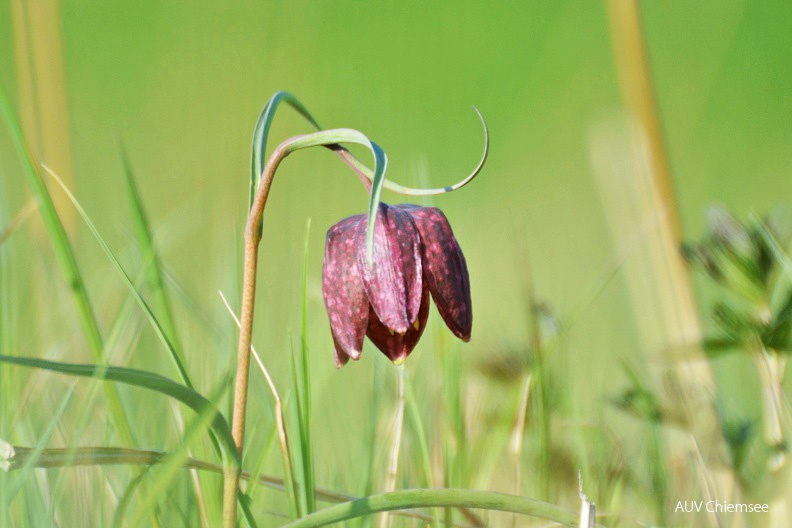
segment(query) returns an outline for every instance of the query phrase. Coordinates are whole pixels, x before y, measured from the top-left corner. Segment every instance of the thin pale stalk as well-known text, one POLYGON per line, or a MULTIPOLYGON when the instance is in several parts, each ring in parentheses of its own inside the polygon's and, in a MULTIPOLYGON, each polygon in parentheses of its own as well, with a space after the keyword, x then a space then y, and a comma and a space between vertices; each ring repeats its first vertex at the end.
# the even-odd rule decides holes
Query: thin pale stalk
MULTIPOLYGON (((296 499, 297 491, 295 485, 294 473, 283 409, 282 401, 278 391, 269 373, 254 346, 251 345, 251 351, 254 358, 266 381, 275 402, 274 411, 276 422, 277 434, 279 446, 281 450, 284 469, 284 488, 288 495, 290 508, 292 515, 296 516, 296 499)), ((239 328, 241 328, 241 323, 222 292, 218 292, 226 308, 239 328)))
MULTIPOLYGON (((626 267, 640 334, 645 348, 652 353, 658 350, 673 350, 679 347, 701 342, 702 330, 697 311, 690 272, 679 251, 682 233, 670 163, 662 128, 642 20, 640 4, 637 0, 608 0, 606 4, 612 40, 612 48, 623 101, 629 114, 638 127, 629 132, 626 171, 618 154, 608 148, 598 153, 600 157, 603 198, 609 211, 611 230, 615 237, 624 237, 627 226, 648 226, 652 229, 637 256, 626 267), (603 169, 615 175, 621 174, 622 178, 608 178, 603 169), (625 201, 614 200, 614 196, 625 196, 625 201), (614 214, 613 209, 622 208, 622 214, 614 214)), ((687 361, 677 362, 674 382, 677 386, 675 403, 682 409, 686 420, 700 437, 706 436, 719 427, 717 412, 709 397, 715 392, 711 367, 697 347, 687 349, 687 361)), ((738 487, 732 470, 718 470, 713 481, 721 495, 738 487)), ((682 459, 690 456, 684 442, 669 442, 669 457, 682 459)), ((677 492, 686 493, 684 487, 697 480, 681 472, 673 483, 677 492)))
MULTIPOLYGON (((405 396, 405 370, 403 364, 397 367, 398 373, 398 387, 397 408, 394 420, 394 434, 389 459, 388 471, 385 484, 385 492, 393 492, 395 489, 398 472, 399 457, 402 439, 406 399, 405 396)), ((386 512, 380 517, 379 528, 387 528, 389 521, 389 514, 386 512)))

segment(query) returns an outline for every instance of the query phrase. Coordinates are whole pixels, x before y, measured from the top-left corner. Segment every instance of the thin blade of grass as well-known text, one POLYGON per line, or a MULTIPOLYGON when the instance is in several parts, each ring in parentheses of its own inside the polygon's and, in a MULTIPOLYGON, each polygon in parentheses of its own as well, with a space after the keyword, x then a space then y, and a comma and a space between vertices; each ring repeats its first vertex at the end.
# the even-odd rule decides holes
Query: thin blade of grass
POLYGON ((61 187, 92 233, 102 249, 145 314, 149 322, 168 353, 182 382, 189 388, 194 388, 179 353, 173 345, 158 319, 154 314, 152 310, 140 293, 88 215, 76 198, 57 175, 49 167, 43 166, 49 174, 61 187))
MULTIPOLYGON (((103 466, 114 465, 151 466, 161 463, 168 455, 167 451, 145 450, 109 447, 53 448, 43 449, 34 457, 36 449, 10 445, 0 440, 0 462, 6 460, 9 464, 8 472, 18 470, 27 464, 35 468, 59 468, 83 466, 103 466)), ((283 480, 269 475, 259 475, 255 478, 248 471, 242 471, 240 476, 242 480, 248 481, 283 492, 285 484, 283 480)), ((222 475, 224 470, 220 465, 189 457, 185 459, 182 467, 222 475)), ((355 497, 325 489, 317 488, 315 492, 318 499, 322 501, 335 504, 353 501, 355 497)), ((416 511, 394 511, 395 515, 427 521, 432 521, 431 517, 416 511)), ((464 528, 484 526, 480 524, 462 524, 456 523, 456 527, 464 528)), ((118 506, 130 500, 122 498, 118 506)), ((115 525, 120 526, 123 514, 115 525)), ((139 482, 131 485, 139 486, 139 482)))
MULTIPOLYGON (((31 458, 28 459, 18 468, 24 471, 33 467, 36 457, 45 450, 45 447, 51 438, 75 392, 76 388, 76 383, 69 390, 56 410, 46 429, 39 439, 36 447, 31 450, 31 458)), ((11 502, 27 480, 34 475, 32 472, 24 472, 11 486, 5 495, 9 503, 4 506, 9 506, 11 502)))
POLYGON ((143 260, 154 305, 157 309, 159 321, 175 350, 182 350, 176 327, 170 300, 164 285, 164 274, 162 270, 162 264, 154 243, 149 221, 137 185, 132 167, 127 152, 122 145, 121 155, 128 195, 132 216, 135 237, 143 260))
POLYGON ((493 492, 461 489, 410 489, 370 496, 333 506, 288 524, 285 528, 315 528, 345 521, 359 517, 380 512, 417 508, 440 507, 457 507, 512 512, 547 520, 572 528, 577 528, 579 518, 577 512, 570 512, 554 505, 533 499, 493 492))
POLYGON ((178 447, 164 457, 157 466, 156 477, 144 493, 132 517, 131 525, 136 527, 144 514, 162 501, 163 497, 176 478, 189 456, 190 447, 212 424, 218 411, 216 405, 219 400, 227 390, 232 379, 228 376, 218 387, 214 389, 207 400, 207 404, 202 406, 201 410, 191 421, 185 429, 184 435, 180 438, 178 447))
MULTIPOLYGON (((90 352, 95 363, 105 363, 103 338, 72 247, 48 190, 37 170, 37 166, 27 145, 20 125, 12 110, 4 91, 0 90, 0 113, 6 121, 12 139, 23 166, 23 172, 32 193, 38 204, 41 217, 59 265, 68 285, 77 309, 76 312, 90 352)), ((119 396, 111 384, 105 387, 105 395, 110 413, 118 434, 122 441, 133 444, 133 437, 119 396)))
POLYGON ((291 362, 291 389, 297 401, 291 407, 291 414, 296 434, 290 435, 291 443, 290 452, 296 452, 299 456, 293 457, 293 463, 294 473, 292 482, 294 499, 295 499, 294 512, 290 511, 292 520, 302 517, 307 514, 307 494, 305 491, 305 473, 303 455, 303 450, 300 418, 301 412, 301 407, 298 394, 299 390, 298 371, 296 352, 293 343, 293 337, 290 330, 288 337, 290 346, 291 362))
POLYGON ((228 423, 222 414, 204 397, 194 390, 158 374, 124 367, 64 363, 32 358, 0 355, 0 362, 21 366, 48 370, 74 376, 86 377, 115 382, 147 389, 163 394, 183 403, 198 413, 213 412, 212 429, 221 443, 222 453, 224 462, 238 467, 239 459, 228 423))
MULTIPOLYGON (((434 483, 427 439, 422 422, 415 395, 412 388, 412 384, 405 372, 405 394, 407 409, 412 431, 415 436, 415 443, 419 446, 421 463, 424 474, 425 487, 434 488, 434 483)), ((434 525, 439 528, 441 525, 441 521, 438 509, 433 509, 432 514, 434 525)))
POLYGON ((4 92, 0 91, 0 112, 6 121, 11 137, 22 162, 25 176, 28 184, 38 204, 43 223, 52 244, 57 259, 74 298, 83 331, 96 361, 102 358, 103 343, 99 326, 72 248, 48 190, 38 173, 31 153, 25 141, 21 127, 11 108, 10 104, 4 92))
POLYGON ((315 479, 311 426, 311 407, 312 403, 311 390, 308 332, 307 284, 308 254, 311 222, 309 218, 306 225, 304 249, 301 303, 301 343, 300 352, 295 371, 297 375, 297 406, 299 413, 299 425, 300 443, 303 472, 302 487, 306 509, 306 513, 313 513, 316 509, 316 498, 314 493, 315 479))
MULTIPOLYGON (((136 242, 141 254, 154 308, 165 333, 169 338, 175 350, 183 350, 178 335, 169 297, 165 289, 161 260, 155 247, 149 221, 140 194, 129 157, 122 143, 120 147, 121 159, 125 178, 136 242)), ((203 491, 197 478, 193 482, 196 500, 202 504, 203 491)), ((213 441, 213 446, 219 455, 218 444, 213 441)), ((189 379, 183 379, 184 384, 189 384, 189 379)), ((205 507, 201 506, 201 512, 205 511, 205 507)))

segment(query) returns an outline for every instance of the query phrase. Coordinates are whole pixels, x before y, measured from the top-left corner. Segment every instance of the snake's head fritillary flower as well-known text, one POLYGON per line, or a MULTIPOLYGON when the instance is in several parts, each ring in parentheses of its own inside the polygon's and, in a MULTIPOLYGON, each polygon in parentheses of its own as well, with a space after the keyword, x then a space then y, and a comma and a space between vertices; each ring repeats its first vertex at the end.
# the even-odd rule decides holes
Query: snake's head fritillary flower
POLYGON ((373 259, 370 265, 366 252, 367 215, 357 215, 342 220, 328 231, 324 260, 322 289, 334 341, 336 366, 341 367, 351 358, 357 361, 361 353, 365 335, 395 364, 401 364, 415 347, 425 328, 428 316, 430 294, 446 324, 456 336, 465 341, 470 340, 472 317, 469 278, 464 257, 445 216, 439 209, 405 204, 392 206, 380 203, 374 233, 373 259))

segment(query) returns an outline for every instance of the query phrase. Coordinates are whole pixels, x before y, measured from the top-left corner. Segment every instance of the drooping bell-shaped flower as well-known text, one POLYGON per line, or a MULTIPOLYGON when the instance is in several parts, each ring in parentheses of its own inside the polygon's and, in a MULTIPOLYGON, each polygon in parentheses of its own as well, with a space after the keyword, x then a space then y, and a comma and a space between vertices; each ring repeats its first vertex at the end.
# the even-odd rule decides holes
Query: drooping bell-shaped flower
POLYGON ((470 339, 472 320, 469 278, 465 259, 444 214, 439 209, 405 204, 392 206, 380 203, 374 232, 373 265, 369 264, 366 252, 367 215, 357 215, 342 220, 328 231, 324 261, 322 288, 335 346, 336 367, 342 366, 351 358, 357 360, 360 356, 365 335, 394 363, 400 364, 414 348, 424 331, 428 317, 430 293, 446 324, 456 336, 465 341, 470 339))

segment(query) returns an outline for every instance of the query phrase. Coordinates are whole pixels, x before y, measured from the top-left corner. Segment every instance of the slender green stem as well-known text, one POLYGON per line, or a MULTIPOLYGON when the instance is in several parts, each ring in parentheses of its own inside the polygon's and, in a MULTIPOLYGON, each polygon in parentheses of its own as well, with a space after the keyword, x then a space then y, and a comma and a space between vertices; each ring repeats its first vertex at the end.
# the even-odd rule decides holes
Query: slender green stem
POLYGON ((523 514, 551 521, 567 527, 577 527, 579 519, 578 514, 538 500, 493 492, 459 489, 413 489, 398 491, 367 497, 336 505, 288 524, 285 528, 316 528, 379 512, 406 509, 436 507, 459 507, 503 511, 523 514))

